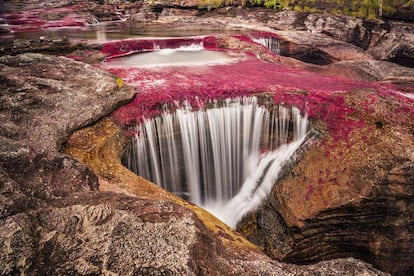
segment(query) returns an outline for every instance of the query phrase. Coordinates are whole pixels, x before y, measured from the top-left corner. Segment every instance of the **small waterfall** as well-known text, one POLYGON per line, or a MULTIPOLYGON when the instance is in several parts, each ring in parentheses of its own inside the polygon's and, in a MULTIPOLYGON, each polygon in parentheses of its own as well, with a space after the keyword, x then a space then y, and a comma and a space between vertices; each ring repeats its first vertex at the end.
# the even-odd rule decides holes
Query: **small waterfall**
POLYGON ((156 118, 145 120, 135 128, 135 135, 124 157, 124 163, 135 173, 156 183, 162 187, 210 211, 229 225, 233 227, 246 212, 257 207, 262 200, 268 195, 282 168, 304 141, 308 130, 308 122, 306 117, 302 117, 299 110, 282 107, 267 108, 258 104, 256 96, 243 98, 227 99, 223 102, 212 102, 210 108, 194 110, 188 105, 177 108, 174 113, 166 113, 156 118))
POLYGON ((178 47, 174 48, 163 48, 165 47, 156 42, 154 42, 154 50, 160 52, 160 54, 171 54, 177 52, 199 51, 205 50, 204 49, 203 42, 201 41, 199 42, 194 42, 190 44, 186 45, 182 45, 178 47))
POLYGON ((398 93, 403 96, 414 100, 414 94, 408 93, 400 93, 402 92, 398 93))
POLYGON ((269 49, 269 50, 275 54, 280 55, 280 42, 277 38, 273 37, 262 37, 258 38, 252 38, 253 41, 259 44, 263 45, 269 49))

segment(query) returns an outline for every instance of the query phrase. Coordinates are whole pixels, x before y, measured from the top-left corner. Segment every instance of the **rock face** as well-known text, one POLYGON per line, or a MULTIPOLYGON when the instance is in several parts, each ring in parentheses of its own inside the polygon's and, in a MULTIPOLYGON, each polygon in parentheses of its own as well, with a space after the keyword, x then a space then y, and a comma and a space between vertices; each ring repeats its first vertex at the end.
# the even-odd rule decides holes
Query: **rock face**
POLYGON ((326 259, 348 256, 364 259, 379 268, 394 274, 410 274, 414 269, 414 264, 411 257, 414 253, 413 218, 414 175, 413 102, 402 98, 395 102, 392 98, 367 93, 355 92, 344 97, 347 106, 359 110, 346 120, 350 125, 352 116, 357 116, 363 119, 363 127, 351 133, 349 137, 324 138, 319 145, 314 147, 275 185, 272 193, 267 202, 255 212, 244 218, 238 229, 271 256, 286 261, 304 264, 326 259), (400 112, 398 116, 392 114, 402 105, 407 105, 404 112, 400 112), (372 100, 364 100, 365 96, 372 100))
POLYGON ((38 209, 29 213, 21 213, 3 219, 0 229, 3 234, 0 242, 3 248, 0 257, 2 265, 0 273, 4 275, 19 272, 42 274, 52 274, 65 275, 70 274, 83 275, 113 273, 124 275, 148 274, 152 275, 173 274, 220 274, 241 272, 242 267, 254 273, 283 271, 280 267, 276 267, 271 261, 265 258, 241 264, 236 261, 230 262, 222 257, 226 250, 203 226, 191 211, 175 204, 159 201, 150 201, 113 193, 90 193, 81 195, 67 197, 62 200, 50 202, 47 208, 38 209), (258 270, 258 265, 254 262, 259 262, 263 267, 258 270), (6 251, 5 245, 10 243, 10 248, 6 251))
POLYGON ((295 31, 291 32, 287 31, 279 31, 277 35, 280 35, 281 45, 281 55, 290 57, 309 63, 313 63, 321 65, 331 64, 338 61, 353 60, 371 60, 374 58, 368 53, 367 53, 362 49, 352 44, 334 39, 323 34, 315 34, 303 31, 295 31))
POLYGON ((0 58, 1 101, 0 155, 2 187, 2 201, 0 214, 4 217, 10 216, 42 204, 41 201, 61 197, 76 191, 85 190, 97 190, 97 179, 88 168, 72 159, 59 154, 60 146, 71 132, 105 115, 127 99, 131 98, 134 91, 116 86, 115 77, 88 65, 76 62, 67 58, 33 54, 25 54, 14 57, 6 56, 0 58))
POLYGON ((133 95, 133 90, 117 86, 115 76, 97 69, 89 65, 71 60, 63 57, 55 57, 37 54, 25 54, 14 57, 10 56, 0 57, 1 68, 2 90, 1 102, 2 106, 2 137, 6 140, 16 140, 28 147, 32 152, 49 154, 56 153, 60 144, 65 140, 67 135, 79 127, 84 126, 107 114, 133 95), (100 99, 101 103, 97 104, 100 99))
MULTIPOLYGON (((178 199, 139 177, 127 173, 120 163, 119 155, 122 150, 122 131, 112 123, 114 140, 105 140, 108 133, 102 122, 69 137, 73 131, 91 124, 133 97, 134 91, 118 82, 115 76, 91 66, 65 58, 36 54, 0 57, 0 274, 192 274, 259 274, 289 275, 293 274, 378 275, 383 274, 364 262, 350 258, 325 261, 312 265, 300 266, 280 263, 265 256, 239 235, 195 206, 178 199)), ((285 72, 295 77, 299 71, 279 67, 275 98, 285 104, 314 106, 312 101, 319 101, 312 115, 313 125, 324 135, 320 143, 311 148, 275 186, 269 199, 255 212, 245 217, 238 227, 240 231, 273 258, 300 264, 314 263, 326 259, 352 257, 364 259, 379 268, 395 274, 413 274, 413 217, 414 149, 413 102, 402 94, 386 92, 387 83, 332 96, 331 91, 284 92, 285 72), (344 128, 348 135, 335 135, 344 128)), ((318 58, 320 66, 282 57, 276 58, 256 45, 249 48, 266 61, 289 65, 328 75, 349 75, 352 79, 406 82, 407 90, 412 92, 413 71, 394 64, 412 66, 412 25, 382 21, 366 21, 340 16, 287 12, 275 13, 267 11, 252 13, 239 9, 225 9, 203 17, 194 17, 194 1, 187 1, 185 13, 176 1, 173 6, 133 6, 137 13, 132 18, 146 30, 168 26, 181 30, 244 30, 248 29, 279 30, 288 55, 308 62, 318 58), (235 18, 221 16, 235 12, 235 18)), ((2 54, 16 54, 29 50, 44 51, 50 48, 50 41, 40 42, 15 41, 10 47, 1 49, 2 54)), ((94 16, 85 7, 85 22, 118 18, 110 5, 94 16)), ((36 6, 42 3, 44 9, 75 4, 79 1, 50 2, 32 1, 36 6)), ((234 37, 218 41, 231 48, 243 50, 245 44, 234 37)), ((264 64, 258 67, 246 62, 271 81, 275 81, 264 69, 272 66, 264 64)), ((227 76, 238 73, 233 70, 214 84, 228 86, 227 76)), ((253 78, 243 89, 250 89, 258 82, 253 78)), ((321 90, 324 83, 316 81, 313 88, 321 90)), ((200 90, 216 87, 203 82, 200 90)), ((51 41, 54 47, 64 47, 64 43, 51 41)))
MULTIPOLYGON (((11 219, 15 216, 44 205, 49 200, 63 197, 78 191, 90 191, 97 190, 98 185, 96 176, 85 166, 69 157, 59 154, 59 149, 62 143, 72 131, 105 115, 118 105, 127 99, 131 98, 134 92, 125 88, 121 89, 116 85, 114 76, 84 64, 67 59, 35 54, 25 54, 16 57, 6 56, 0 58, 1 102, 0 171, 1 188, 0 203, 0 212, 2 220, 11 219)), ((7 223, 2 225, 4 231, 13 230, 7 223)), ((1 254, 8 254, 3 242, 1 254)), ((21 262, 22 260, 16 255, 12 258, 21 262)), ((7 263, 3 262, 5 256, 1 255, 2 265, 7 263)), ((8 274, 12 270, 6 270, 1 272, 8 274)), ((21 246, 19 252, 25 250, 21 246)))
POLYGON ((134 275, 138 274, 153 275, 178 274, 183 275, 232 275, 242 273, 257 275, 266 274, 281 275, 302 274, 308 271, 312 273, 328 273, 338 275, 361 273, 365 275, 386 275, 364 263, 351 258, 325 262, 308 267, 279 264, 258 253, 246 251, 241 254, 228 249, 208 231, 192 212, 181 206, 167 202, 146 200, 113 193, 83 193, 70 196, 63 199, 49 202, 47 207, 3 218, 0 227, 1 234, 0 273, 4 275, 16 273, 38 274, 79 275, 93 275, 112 273, 116 275, 134 275))
MULTIPOLYGON (((61 152, 61 147, 71 132, 104 116, 118 105, 132 97, 135 92, 125 86, 119 87, 114 76, 88 65, 65 58, 34 54, 0 57, 1 98, 0 207, 0 275, 17 274, 61 274, 93 275, 114 273, 120 275, 149 274, 153 275, 170 274, 182 274, 191 275, 208 274, 221 275, 246 273, 254 275, 270 274, 281 275, 312 273, 327 273, 344 276, 349 273, 363 273, 367 275, 384 275, 366 263, 353 259, 343 259, 325 262, 308 267, 282 264, 268 258, 239 236, 232 234, 212 218, 208 227, 206 221, 199 218, 201 210, 160 197, 164 192, 157 188, 151 198, 147 190, 139 197, 119 193, 98 191, 98 184, 116 190, 117 185, 139 185, 143 180, 136 176, 128 183, 119 183, 119 176, 113 174, 113 163, 107 164, 104 171, 93 173, 91 169, 61 152), (216 232, 212 231, 211 225, 216 225, 216 232), (153 199, 154 195, 162 199, 153 199)), ((84 147, 85 160, 96 158, 105 163, 107 153, 118 162, 121 144, 103 144, 107 147, 116 147, 115 152, 101 147, 93 158, 84 147)), ((90 142, 89 136, 78 136, 80 143, 89 143, 93 146, 99 145, 107 133, 105 128, 100 128, 99 124, 88 129, 98 139, 90 142)), ((120 129, 114 135, 120 138, 120 129)))

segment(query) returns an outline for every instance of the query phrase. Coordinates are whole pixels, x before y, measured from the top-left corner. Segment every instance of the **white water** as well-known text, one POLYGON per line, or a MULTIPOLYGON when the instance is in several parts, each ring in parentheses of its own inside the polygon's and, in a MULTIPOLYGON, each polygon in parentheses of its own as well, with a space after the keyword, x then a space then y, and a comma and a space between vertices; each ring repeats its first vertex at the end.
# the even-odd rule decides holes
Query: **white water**
POLYGON ((398 93, 403 96, 414 100, 414 94, 408 93, 398 93))
POLYGON ((200 51, 204 50, 203 42, 202 41, 198 43, 193 43, 189 45, 183 45, 177 48, 164 48, 162 49, 155 41, 154 44, 154 49, 155 49, 161 53, 166 54, 172 54, 176 52, 195 51, 200 51))
POLYGON ((233 56, 221 51, 209 51, 204 49, 202 43, 195 43, 188 45, 173 49, 169 48, 160 49, 158 45, 154 44, 155 51, 129 55, 112 59, 106 62, 106 64, 112 67, 132 67, 147 68, 171 66, 210 66, 214 65, 227 64, 238 61, 241 58, 233 56))
POLYGON ((255 97, 228 99, 222 104, 214 103, 212 108, 204 110, 194 111, 188 106, 177 109, 175 113, 166 113, 159 117, 145 121, 136 127, 133 142, 128 150, 126 165, 134 172, 156 183, 162 187, 205 208, 228 224, 233 227, 245 213, 257 207, 264 198, 268 195, 284 164, 289 161, 294 153, 304 141, 308 128, 308 122, 297 109, 289 109, 282 107, 277 107, 271 112, 266 108, 258 105, 255 97), (294 134, 289 138, 289 132, 294 134))
POLYGON ((272 52, 276 54, 280 55, 280 42, 278 39, 270 37, 264 37, 260 38, 252 38, 253 41, 266 47, 272 52))

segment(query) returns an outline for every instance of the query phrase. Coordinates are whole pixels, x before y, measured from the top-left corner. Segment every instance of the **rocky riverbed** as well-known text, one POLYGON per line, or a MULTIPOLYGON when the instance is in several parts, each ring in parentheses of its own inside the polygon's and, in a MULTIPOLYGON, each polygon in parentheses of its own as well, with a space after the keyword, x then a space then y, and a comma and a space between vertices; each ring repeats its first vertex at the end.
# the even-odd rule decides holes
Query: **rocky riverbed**
MULTIPOLYGON (((205 38, 204 46, 216 51, 228 51, 244 59, 237 63, 189 70, 181 67, 159 71, 147 69, 116 69, 101 65, 101 60, 126 49, 124 41, 102 44, 75 43, 63 37, 44 37, 36 39, 5 39, 0 43, 1 115, 0 191, 0 274, 158 274, 198 274, 231 275, 236 273, 286 275, 321 274, 352 275, 411 274, 414 268, 413 257, 414 110, 413 25, 407 22, 356 19, 351 17, 283 11, 278 13, 263 9, 246 10, 236 7, 228 7, 209 12, 187 7, 120 3, 116 6, 94 4, 89 6, 73 1, 51 1, 47 7, 39 6, 41 2, 32 1, 32 8, 55 8, 55 18, 47 18, 38 10, 37 19, 28 24, 21 22, 15 32, 24 27, 48 28, 50 19, 60 25, 119 19, 121 15, 129 14, 129 22, 145 31, 159 30, 167 27, 171 30, 212 32, 211 38, 205 38), (176 100, 212 99, 263 93, 271 103, 297 107, 308 114, 312 127, 322 135, 308 150, 301 153, 297 160, 275 185, 267 200, 256 210, 245 216, 234 231, 204 210, 177 197, 129 171, 121 165, 120 158, 128 139, 127 128, 136 117, 157 115, 157 106, 176 100), (280 43, 280 56, 249 39, 254 32, 275 34, 280 43), (74 21, 72 11, 81 11, 74 21), (154 86, 162 78, 163 87, 154 86)), ((29 15, 28 6, 4 4, 10 14, 29 15)), ((141 47, 140 40, 131 40, 127 47, 141 47)))

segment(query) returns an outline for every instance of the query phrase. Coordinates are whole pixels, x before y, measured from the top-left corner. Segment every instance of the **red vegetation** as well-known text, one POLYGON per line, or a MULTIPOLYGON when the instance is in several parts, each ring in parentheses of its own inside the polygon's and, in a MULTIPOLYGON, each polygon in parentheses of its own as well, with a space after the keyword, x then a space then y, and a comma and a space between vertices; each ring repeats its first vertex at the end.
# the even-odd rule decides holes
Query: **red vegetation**
POLYGON ((311 195, 314 193, 314 189, 313 185, 309 185, 306 193, 305 198, 307 200, 309 200, 311 195))
POLYGON ((81 5, 74 5, 65 7, 57 8, 33 9, 19 12, 15 13, 3 14, 2 16, 5 24, 10 25, 10 29, 15 32, 24 31, 29 31, 50 28, 60 27, 79 26, 83 27, 88 25, 87 19, 79 15, 79 11, 84 7, 81 5))
POLYGON ((257 39, 262 38, 272 38, 277 39, 280 37, 277 34, 269 32, 261 31, 256 31, 258 32, 253 32, 249 33, 249 36, 257 39))
POLYGON ((152 51, 158 49, 175 49, 184 46, 189 46, 194 44, 198 44, 202 45, 205 49, 212 49, 216 48, 216 38, 212 36, 205 37, 183 38, 156 39, 128 39, 105 43, 102 53, 106 54, 108 58, 112 58, 125 55, 147 51, 152 51))
MULTIPOLYGON (((373 112, 375 103, 379 99, 391 98, 395 100, 396 111, 402 111, 414 118, 413 101, 400 95, 398 91, 389 86, 382 86, 376 83, 360 82, 341 78, 322 76, 315 73, 261 61, 250 55, 245 55, 243 59, 235 63, 224 65, 192 67, 162 67, 150 69, 136 68, 110 68, 110 61, 105 64, 106 69, 123 78, 125 82, 136 87, 138 93, 131 103, 118 109, 113 115, 117 122, 123 125, 133 124, 145 118, 158 115, 168 106, 174 106, 185 101, 196 107, 210 100, 249 95, 266 92, 273 93, 274 103, 278 105, 295 106, 308 115, 310 119, 320 120, 326 123, 327 129, 334 141, 346 141, 349 135, 354 129, 363 127, 365 123, 359 109, 355 117, 356 109, 346 101, 348 92, 361 89, 365 91, 372 91, 371 96, 366 96, 366 102, 362 103, 364 112, 373 112)), ((122 45, 126 45, 124 53, 153 47, 155 40, 144 40, 141 45, 136 41, 122 41, 104 46, 104 52, 112 56, 121 54, 122 45)), ((173 39, 169 42, 165 41, 155 41, 163 47, 178 47, 190 42, 186 39, 173 39)), ((203 39, 204 43, 210 45, 211 49, 220 50, 213 47, 215 41, 211 36, 203 39)), ((397 114, 387 114, 389 120, 394 120, 397 114)))

